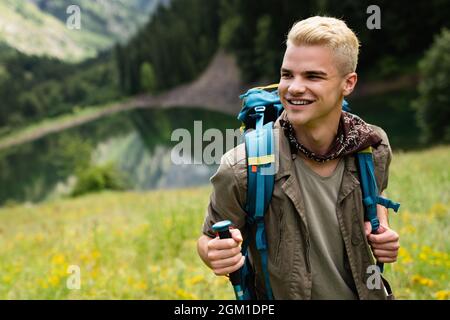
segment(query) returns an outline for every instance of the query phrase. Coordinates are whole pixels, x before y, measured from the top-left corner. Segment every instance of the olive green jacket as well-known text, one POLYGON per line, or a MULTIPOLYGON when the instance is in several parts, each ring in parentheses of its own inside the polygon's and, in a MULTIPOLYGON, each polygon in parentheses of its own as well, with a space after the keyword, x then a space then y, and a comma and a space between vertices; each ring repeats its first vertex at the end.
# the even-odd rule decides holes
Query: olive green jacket
MULTIPOLYGON (((265 214, 266 233, 268 248, 268 267, 274 299, 310 299, 311 295, 312 277, 309 256, 310 247, 307 221, 302 197, 293 162, 295 155, 291 155, 289 143, 284 134, 277 134, 279 153, 278 170, 275 176, 275 182, 272 200, 265 214)), ((338 196, 336 212, 345 247, 345 267, 351 271, 359 299, 387 299, 382 283, 380 289, 369 289, 366 283, 372 273, 367 271, 369 266, 375 264, 364 230, 364 210, 356 160, 354 156, 346 156, 344 173, 338 196)), ((203 228, 203 233, 211 237, 216 237, 210 228, 215 222, 228 219, 242 232, 244 238, 251 236, 249 248, 256 275, 255 286, 259 297, 264 297, 264 279, 255 243, 255 227, 248 228, 245 223, 246 214, 244 210, 246 202, 247 182, 247 174, 245 145, 241 144, 225 154, 216 173, 211 179, 213 190, 203 228)), ((391 159, 391 152, 387 137, 381 128, 372 126, 383 140, 380 146, 373 150, 375 173, 379 190, 385 190, 388 182, 388 170, 391 159)), ((273 127, 282 133, 278 119, 273 127)), ((280 118, 287 116, 283 113, 280 118)))

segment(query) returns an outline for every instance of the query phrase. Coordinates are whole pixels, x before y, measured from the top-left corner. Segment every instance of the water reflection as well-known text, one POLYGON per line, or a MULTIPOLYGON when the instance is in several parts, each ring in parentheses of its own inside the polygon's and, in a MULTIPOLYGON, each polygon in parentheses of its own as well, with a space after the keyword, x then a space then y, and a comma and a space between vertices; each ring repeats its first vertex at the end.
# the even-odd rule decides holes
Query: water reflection
POLYGON ((210 177, 215 171, 218 165, 173 165, 170 156, 171 149, 177 143, 170 141, 171 133, 178 128, 185 128, 192 133, 195 121, 202 121, 203 129, 216 128, 224 132, 226 128, 233 129, 238 128, 240 124, 234 117, 220 113, 194 108, 175 108, 163 110, 135 110, 114 115, 28 143, 5 150, 0 151, 0 204, 28 201, 40 201, 69 194, 75 183, 74 178, 76 173, 87 169, 91 166, 112 163, 125 175, 129 189, 140 190, 194 186, 208 183, 210 177))

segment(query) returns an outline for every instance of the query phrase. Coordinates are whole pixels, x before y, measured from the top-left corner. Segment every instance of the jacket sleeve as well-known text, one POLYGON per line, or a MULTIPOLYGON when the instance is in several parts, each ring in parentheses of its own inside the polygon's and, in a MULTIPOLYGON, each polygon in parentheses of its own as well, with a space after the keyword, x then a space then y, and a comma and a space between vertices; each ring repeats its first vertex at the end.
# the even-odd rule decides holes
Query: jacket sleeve
POLYGON ((212 225, 217 222, 223 220, 230 220, 235 228, 239 228, 244 238, 246 237, 245 222, 246 212, 244 211, 246 198, 246 169, 245 150, 241 150, 246 146, 240 145, 225 154, 221 159, 221 163, 216 173, 211 177, 212 191, 203 226, 203 234, 213 238, 215 236, 211 229, 212 225))

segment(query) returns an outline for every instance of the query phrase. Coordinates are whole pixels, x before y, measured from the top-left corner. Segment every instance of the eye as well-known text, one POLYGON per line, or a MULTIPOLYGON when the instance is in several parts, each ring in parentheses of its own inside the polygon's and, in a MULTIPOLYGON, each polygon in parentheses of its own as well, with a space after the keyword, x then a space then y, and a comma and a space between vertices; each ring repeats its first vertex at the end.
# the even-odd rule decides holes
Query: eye
POLYGON ((293 76, 289 73, 281 73, 281 77, 287 79, 292 77, 293 76))

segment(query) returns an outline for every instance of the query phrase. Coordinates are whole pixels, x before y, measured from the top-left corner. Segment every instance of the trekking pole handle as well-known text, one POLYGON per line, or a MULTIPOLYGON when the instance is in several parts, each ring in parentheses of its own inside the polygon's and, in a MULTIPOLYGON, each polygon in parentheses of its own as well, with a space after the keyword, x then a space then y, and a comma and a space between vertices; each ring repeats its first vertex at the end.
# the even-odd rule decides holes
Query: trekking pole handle
MULTIPOLYGON (((218 235, 220 239, 225 239, 232 238, 230 231, 230 228, 232 224, 229 220, 225 220, 218 222, 212 226, 212 230, 218 235)), ((240 271, 238 269, 230 274, 229 275, 230 282, 231 282, 235 290, 236 298, 241 301, 242 296, 242 292, 240 287, 241 283, 240 271)))

